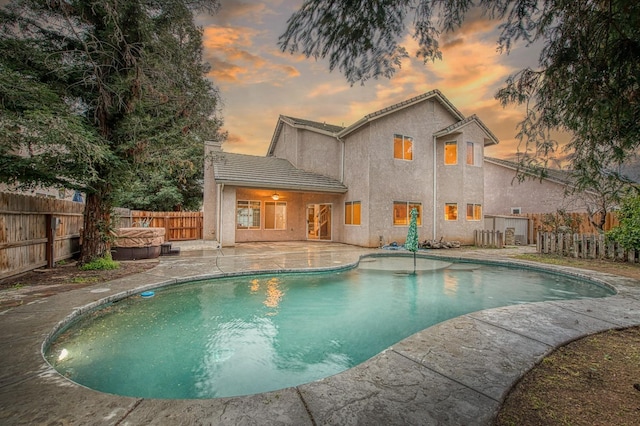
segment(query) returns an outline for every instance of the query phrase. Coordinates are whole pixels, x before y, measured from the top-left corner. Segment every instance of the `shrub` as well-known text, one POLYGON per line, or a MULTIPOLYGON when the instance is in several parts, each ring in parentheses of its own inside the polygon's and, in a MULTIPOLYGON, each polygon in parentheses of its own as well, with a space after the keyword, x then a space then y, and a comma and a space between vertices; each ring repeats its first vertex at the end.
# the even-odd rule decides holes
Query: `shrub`
POLYGON ((628 197, 624 199, 621 208, 618 213, 619 225, 606 233, 608 239, 618 242, 623 248, 628 249, 640 250, 640 196, 628 197))
POLYGON ((90 262, 80 266, 80 269, 85 271, 90 270, 111 270, 118 269, 120 266, 118 262, 113 260, 110 253, 107 253, 104 257, 96 259, 90 262))

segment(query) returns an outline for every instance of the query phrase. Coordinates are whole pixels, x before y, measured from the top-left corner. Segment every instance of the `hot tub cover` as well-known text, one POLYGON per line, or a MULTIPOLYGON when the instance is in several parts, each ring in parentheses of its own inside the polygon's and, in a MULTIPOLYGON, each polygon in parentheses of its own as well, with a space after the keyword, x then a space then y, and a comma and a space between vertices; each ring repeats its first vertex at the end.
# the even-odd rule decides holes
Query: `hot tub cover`
POLYGON ((114 247, 138 247, 159 246, 164 242, 165 232, 165 228, 139 227, 133 227, 129 228, 118 228, 116 231, 116 238, 113 244, 114 247))

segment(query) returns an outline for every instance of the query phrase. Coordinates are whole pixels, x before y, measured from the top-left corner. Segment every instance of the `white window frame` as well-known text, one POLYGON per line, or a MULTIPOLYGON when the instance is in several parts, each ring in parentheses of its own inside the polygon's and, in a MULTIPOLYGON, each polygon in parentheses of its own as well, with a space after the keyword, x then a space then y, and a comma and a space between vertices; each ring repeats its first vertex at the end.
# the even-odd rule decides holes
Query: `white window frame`
POLYGON ((260 222, 262 218, 261 206, 261 202, 257 200, 237 200, 236 205, 236 229, 245 230, 252 230, 261 229, 260 222), (242 224, 240 218, 240 209, 245 209, 248 211, 242 215, 246 219, 246 224, 242 224), (256 210, 257 212, 257 225, 255 225, 256 219, 256 210), (251 222, 251 225, 248 223, 251 222))
POLYGON ((361 201, 346 201, 345 204, 345 211, 344 224, 352 226, 360 226, 362 221, 361 219, 362 213, 362 207, 361 201), (359 212, 358 223, 354 223, 354 208, 356 204, 360 206, 359 212), (349 222, 347 213, 349 206, 351 213, 349 222))
POLYGON ((414 153, 414 142, 412 137, 396 133, 393 137, 394 149, 394 153, 393 158, 398 160, 409 161, 413 161, 414 153), (402 156, 403 157, 399 158, 395 156, 395 143, 396 139, 402 139, 402 156), (411 143, 410 150, 411 158, 405 158, 405 143, 411 143))
POLYGON ((450 166, 457 165, 458 163, 458 154, 459 156, 458 148, 458 144, 457 140, 453 141, 445 141, 444 144, 444 155, 443 162, 444 160, 444 165, 450 166), (447 163, 447 146, 449 145, 455 145, 456 152, 455 155, 455 162, 451 163, 447 163))
POLYGON ((287 229, 287 203, 284 201, 265 201, 264 229, 268 231, 279 231, 287 229), (269 205, 273 205, 274 212, 273 216, 274 220, 274 224, 268 224, 273 226, 268 228, 267 219, 267 206, 271 206, 269 205), (281 218, 277 217, 281 214, 281 218))

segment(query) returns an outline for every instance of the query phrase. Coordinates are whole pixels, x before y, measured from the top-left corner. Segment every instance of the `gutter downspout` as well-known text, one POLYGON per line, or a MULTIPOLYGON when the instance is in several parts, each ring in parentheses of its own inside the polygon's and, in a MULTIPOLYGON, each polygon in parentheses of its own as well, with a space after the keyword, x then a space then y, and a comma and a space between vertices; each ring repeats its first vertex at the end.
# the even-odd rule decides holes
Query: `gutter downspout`
POLYGON ((436 235, 437 227, 436 223, 437 217, 437 155, 436 136, 433 136, 433 221, 432 240, 436 240, 436 235))
POLYGON ((336 136, 336 139, 342 144, 341 149, 341 159, 340 182, 344 184, 345 164, 345 142, 338 136, 336 136))
POLYGON ((220 247, 222 247, 222 205, 223 197, 222 193, 224 189, 224 183, 216 185, 218 186, 217 201, 217 222, 216 226, 217 230, 217 236, 218 242, 220 247))

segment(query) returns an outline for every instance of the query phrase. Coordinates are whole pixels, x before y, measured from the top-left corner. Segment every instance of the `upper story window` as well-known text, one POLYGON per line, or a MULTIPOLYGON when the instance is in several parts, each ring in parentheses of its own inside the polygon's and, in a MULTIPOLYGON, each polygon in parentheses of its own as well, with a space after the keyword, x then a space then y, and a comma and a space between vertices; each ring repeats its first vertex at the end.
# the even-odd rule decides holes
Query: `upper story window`
POLYGON ((413 140, 411 137, 395 134, 394 137, 394 158, 397 159, 408 160, 412 160, 413 146, 413 140))
POLYGON ((474 146, 473 142, 467 142, 466 163, 469 165, 474 165, 474 146))
POLYGON ((361 201, 352 201, 350 202, 345 202, 345 225, 361 225, 361 201))
POLYGON ((444 163, 447 165, 453 165, 457 164, 457 141, 450 141, 445 143, 444 150, 444 163))
POLYGON ((445 206, 445 220, 448 221, 456 221, 458 218, 458 208, 457 203, 446 203, 445 206))
POLYGON ((482 208, 481 204, 467 204, 467 211, 466 216, 467 220, 472 221, 478 221, 482 219, 482 208))
POLYGON ((237 229, 260 229, 260 211, 261 205, 260 201, 238 200, 237 203, 237 229))
POLYGON ((286 206, 286 202, 276 201, 265 201, 265 223, 264 228, 271 230, 282 230, 286 229, 286 221, 287 217, 286 206))
POLYGON ((421 203, 400 201, 395 201, 393 205, 393 224, 400 226, 405 225, 409 225, 410 221, 410 213, 413 208, 417 209, 418 213, 417 220, 417 225, 421 225, 422 209, 421 203))
POLYGON ((476 144, 472 142, 467 142, 466 155, 466 164, 471 165, 480 166, 482 163, 482 159, 481 157, 482 153, 482 149, 479 144, 476 144))

